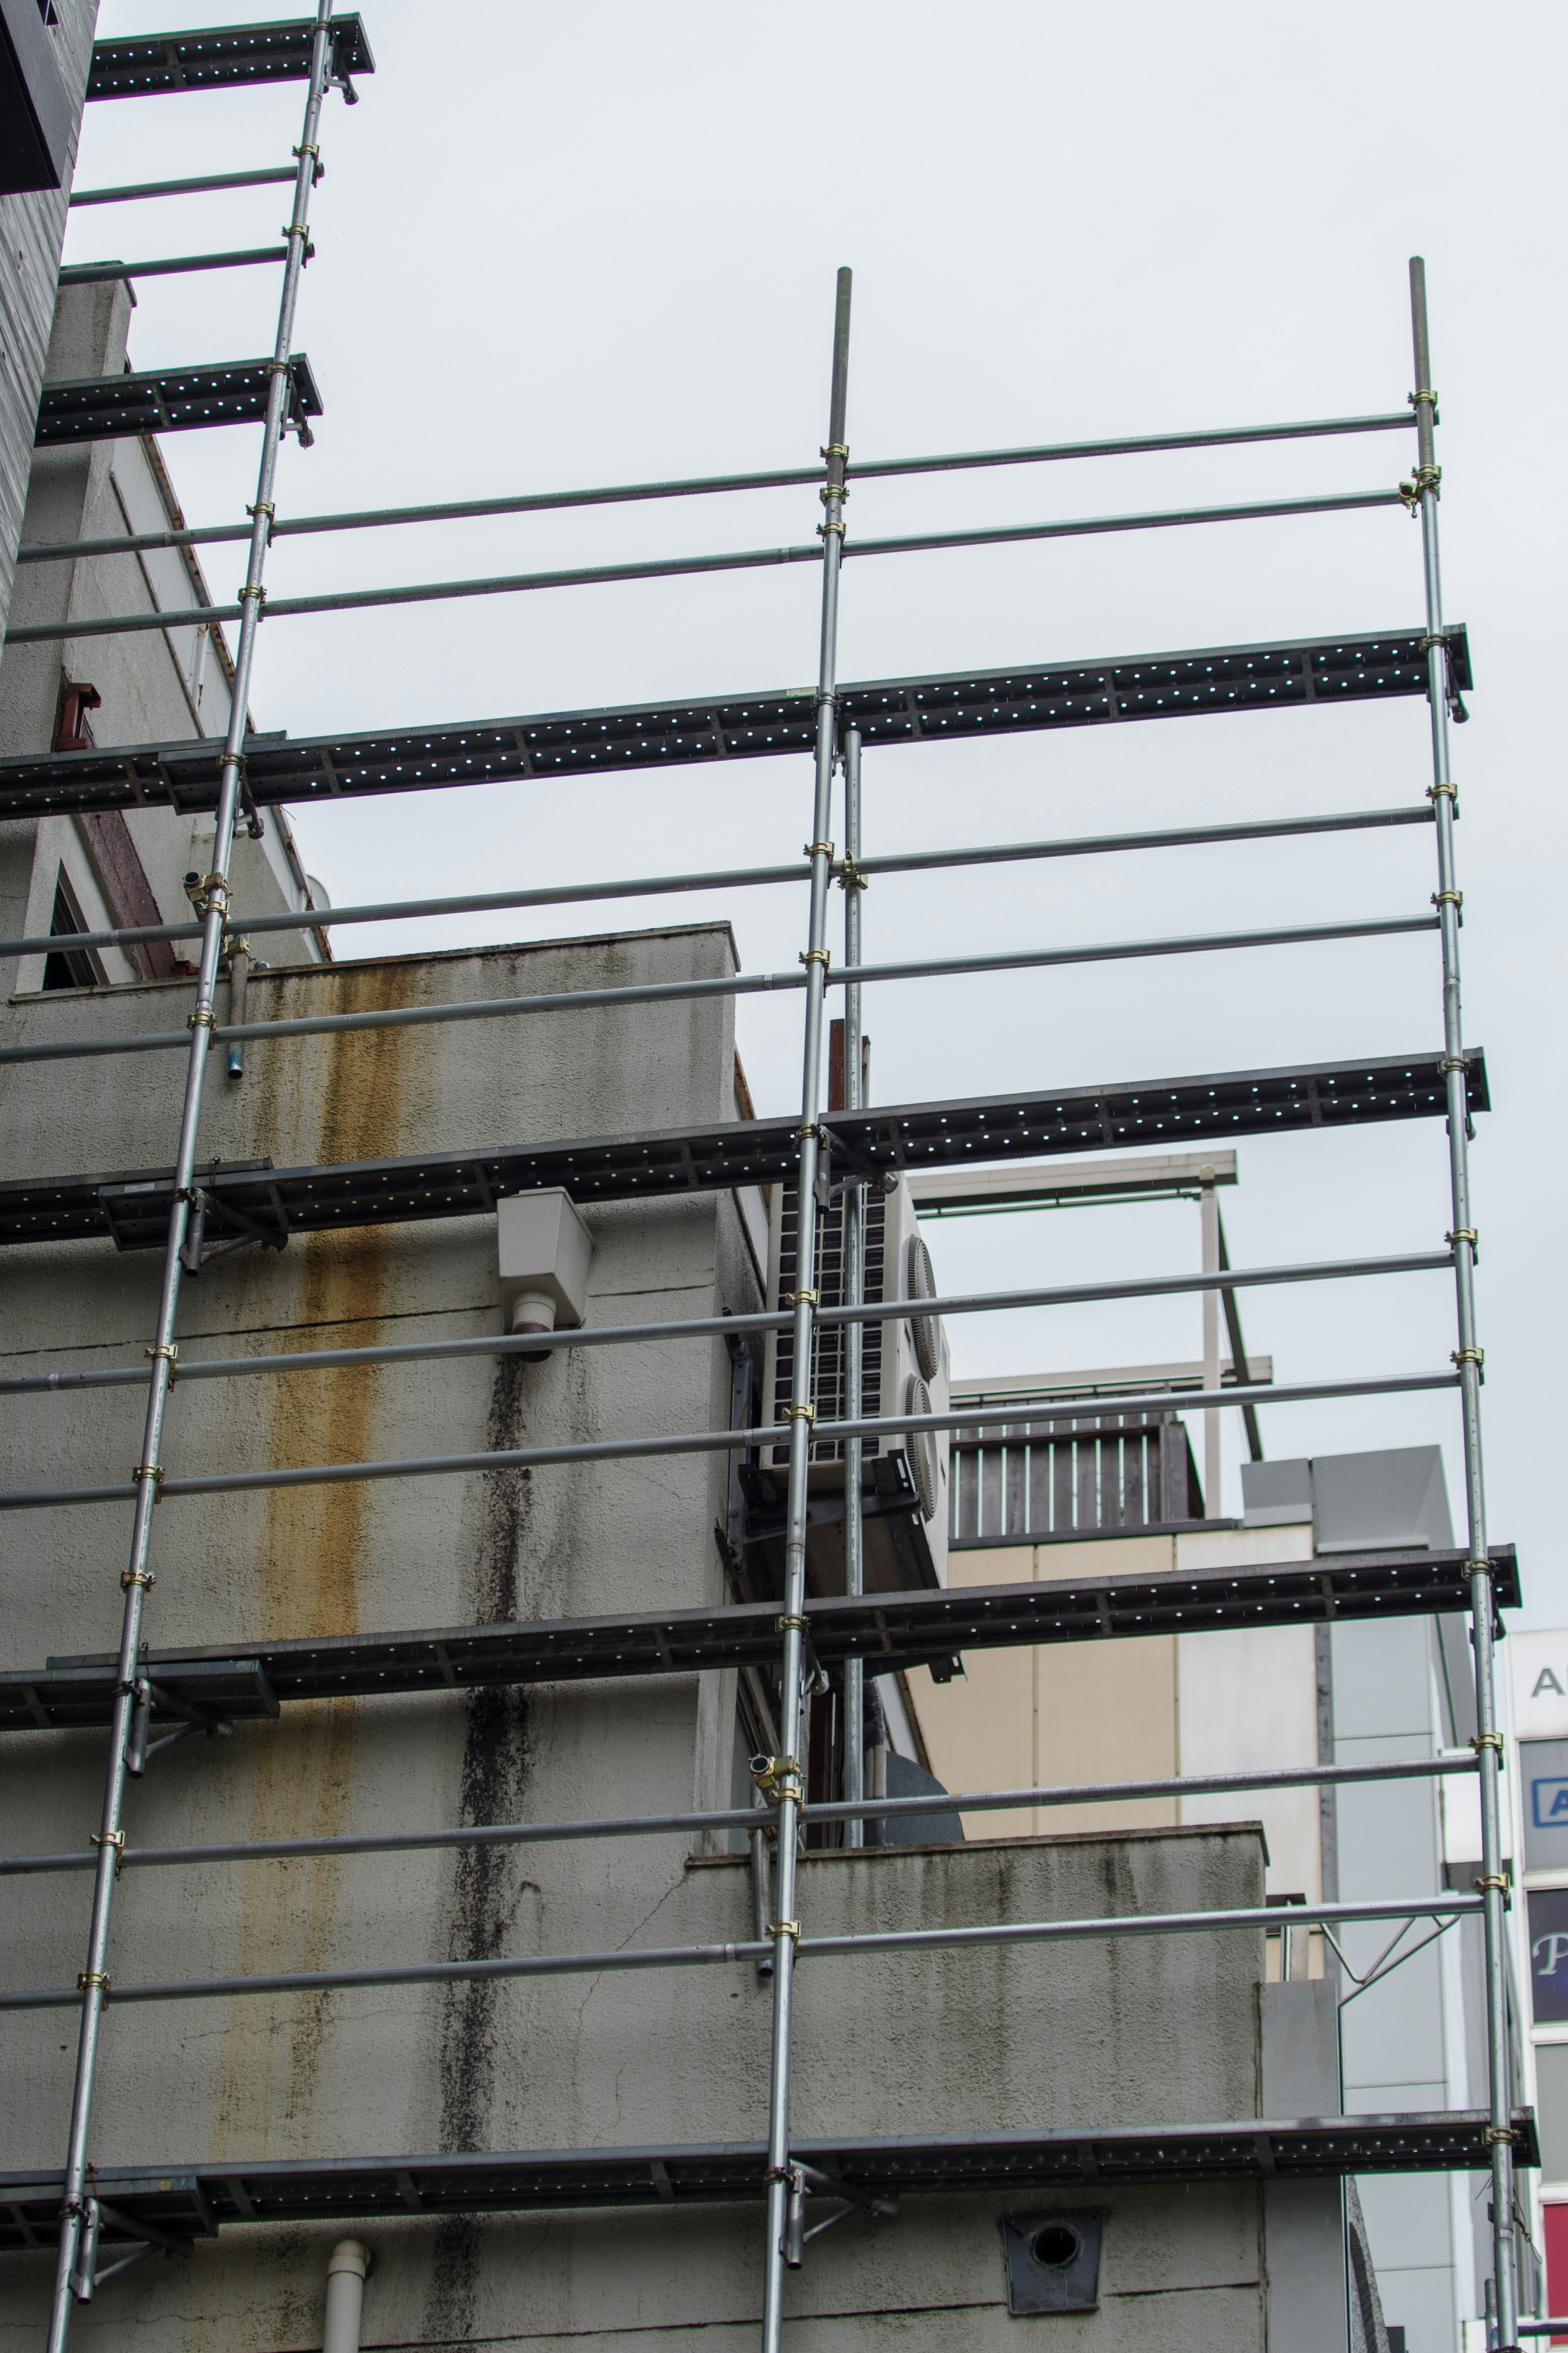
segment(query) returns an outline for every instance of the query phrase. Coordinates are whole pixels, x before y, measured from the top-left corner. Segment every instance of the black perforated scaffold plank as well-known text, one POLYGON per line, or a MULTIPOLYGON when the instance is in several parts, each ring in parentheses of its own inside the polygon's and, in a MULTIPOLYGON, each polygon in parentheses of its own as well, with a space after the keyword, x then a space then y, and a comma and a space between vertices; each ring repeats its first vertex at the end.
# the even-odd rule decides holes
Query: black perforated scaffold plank
MULTIPOLYGON (((1136 1146, 1225 1142, 1244 1135, 1352 1127, 1445 1114, 1446 1085, 1440 1053, 1269 1070, 835 1113, 826 1121, 835 1166, 871 1173, 966 1166, 1136 1146)), ((507 1194, 561 1187, 580 1202, 666 1198, 790 1179, 798 1166, 797 1118, 790 1117, 513 1147, 289 1168, 214 1168, 202 1176, 220 1225, 226 1207, 268 1235, 484 1214, 507 1194)), ((110 1236, 122 1250, 164 1244, 174 1173, 143 1171, 26 1180, 0 1186, 0 1245, 110 1236)), ((1483 1049, 1467 1053, 1467 1099, 1472 1115, 1490 1108, 1483 1049)))
MULTIPOLYGON (((840 723, 858 727, 868 744, 892 745, 1223 712, 1341 704, 1427 692, 1422 629, 1369 636, 1293 641, 847 685, 839 691, 840 723)), ((803 690, 668 704, 577 712, 333 737, 253 737, 247 745, 248 790, 258 804, 300 803, 523 779, 653 768, 811 751, 815 741, 815 691, 803 690)), ((0 761, 0 818, 164 804, 195 811, 216 806, 221 745, 215 741, 133 746, 0 761)), ((1448 630, 1457 685, 1469 686, 1468 642, 1461 624, 1448 630)))
MULTIPOLYGON (((94 42, 87 94, 89 101, 308 79, 316 21, 307 19, 142 36, 94 42)), ((333 79, 374 72, 374 63, 360 16, 346 13, 330 19, 333 79)))
MULTIPOLYGON (((265 417, 271 363, 264 358, 195 367, 51 382, 43 386, 35 438, 38 448, 259 421, 265 417)), ((306 354, 291 358, 289 414, 298 419, 321 417, 323 406, 306 354)), ((79 803, 79 807, 136 805, 132 801, 79 803)), ((0 816, 20 813, 7 810, 0 800, 0 816)))
MULTIPOLYGON (((1192 1631, 1375 1620, 1462 1611, 1470 1607, 1466 1552, 1406 1551, 1323 1556, 1298 1561, 1139 1574, 1104 1572, 1047 1581, 806 1600, 809 1638, 818 1662, 827 1668, 859 1656, 882 1672, 947 1662, 964 1651, 1192 1631)), ((146 1662, 159 1719, 190 1708, 228 1720, 267 1717, 292 1701, 625 1678, 777 1662, 777 1602, 723 1609, 328 1637, 150 1653, 146 1662)), ((115 1661, 110 1657, 50 1660, 41 1671, 0 1673, 0 1730, 58 1729, 107 1725, 117 1691, 115 1661)), ((1497 1607, 1517 1608, 1521 1596, 1516 1552, 1506 1545, 1489 1553, 1497 1607)))
MULTIPOLYGON (((129 2238, 138 2220, 169 2234, 197 2239, 230 2225, 638 2207, 656 2208, 762 2199, 765 2192, 766 2148, 759 2143, 240 2162, 167 2169, 96 2168, 92 2189, 107 2207, 105 2242, 129 2238)), ((1489 2113, 1479 2110, 1142 2126, 1081 2127, 947 2137, 850 2137, 792 2142, 792 2157, 840 2182, 858 2198, 1102 2184, 1487 2169, 1489 2113)), ((63 2178, 56 2172, 0 2176, 0 2252, 54 2245, 58 2235, 63 2178)), ((1540 2165, 1532 2109, 1513 2111, 1517 2164, 1540 2165)))

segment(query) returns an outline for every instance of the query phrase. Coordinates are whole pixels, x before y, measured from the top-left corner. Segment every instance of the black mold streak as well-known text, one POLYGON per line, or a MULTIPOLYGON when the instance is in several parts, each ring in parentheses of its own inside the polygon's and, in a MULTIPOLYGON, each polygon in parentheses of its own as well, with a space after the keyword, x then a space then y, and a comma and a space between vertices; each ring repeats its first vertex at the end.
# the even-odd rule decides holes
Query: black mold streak
MULTIPOLYGON (((468 2152, 488 2146, 497 2063, 497 1986, 460 1983, 443 1994, 439 2057, 441 2102, 438 2146, 443 2152, 468 2152)), ((524 1694, 514 1687, 478 1690, 465 1696, 468 1722, 460 1778, 460 1819, 466 1823, 488 1823, 518 1817, 527 1768, 528 1711, 524 1694)), ((481 1537, 472 1574, 473 1621, 504 1623, 520 1616, 520 1559, 533 1502, 526 1473, 512 1471, 485 1480, 481 1537)), ((519 1855, 497 1848, 461 1851, 455 1864, 447 1946, 449 1958, 493 1957, 521 1894, 519 1855)), ((461 2341, 472 2336, 476 2321, 481 2234, 472 2220, 452 2219, 438 2225, 426 2320, 430 2334, 461 2341)), ((521 1443, 530 1366, 523 1358, 501 1358, 493 1380, 485 1442, 491 1451, 521 1443)))

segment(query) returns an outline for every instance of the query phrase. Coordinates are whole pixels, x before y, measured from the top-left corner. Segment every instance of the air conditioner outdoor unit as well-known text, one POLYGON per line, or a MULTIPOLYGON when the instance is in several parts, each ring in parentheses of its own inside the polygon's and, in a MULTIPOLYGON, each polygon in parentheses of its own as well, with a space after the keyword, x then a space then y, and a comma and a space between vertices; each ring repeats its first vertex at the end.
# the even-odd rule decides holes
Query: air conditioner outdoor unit
MULTIPOLYGON (((891 1591, 946 1583, 950 1506, 949 1434, 897 1432, 864 1440, 862 1482, 867 1590, 891 1591)), ((949 1400, 950 1354, 940 1315, 864 1325, 861 1408, 866 1417, 945 1410, 949 1400)), ((868 1185, 864 1191, 866 1302, 933 1296, 936 1289, 906 1179, 890 1194, 868 1185)), ((814 1593, 843 1592, 843 1442, 815 1437, 810 1449, 808 1581, 814 1593)), ((797 1192, 793 1186, 774 1186, 770 1220, 769 1307, 787 1306, 795 1290, 798 1233, 797 1192)), ((844 1418, 846 1327, 818 1326, 812 1400, 817 1424, 844 1418)), ((844 1196, 836 1194, 827 1210, 817 1209, 816 1286, 821 1309, 844 1304, 844 1196)), ((794 1335, 786 1330, 766 1338, 763 1419, 783 1422, 792 1397, 794 1335)), ((787 1448, 763 1448, 761 1464, 783 1499, 787 1448)))

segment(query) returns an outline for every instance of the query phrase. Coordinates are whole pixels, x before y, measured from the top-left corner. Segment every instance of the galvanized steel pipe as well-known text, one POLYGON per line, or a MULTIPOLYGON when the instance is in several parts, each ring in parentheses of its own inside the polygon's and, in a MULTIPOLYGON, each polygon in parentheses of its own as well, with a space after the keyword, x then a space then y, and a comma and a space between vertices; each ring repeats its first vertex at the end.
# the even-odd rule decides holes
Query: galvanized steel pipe
MULTIPOLYGON (((466 1474, 521 1468, 790 1446, 795 1426, 795 1420, 778 1425, 427 1456, 166 1478, 159 1489, 164 1498, 417 1476, 466 1474)), ((1210 1392, 1161 1391, 1141 1396, 1065 1395, 1029 1406, 1029 1418, 1048 1419, 1086 1411, 1131 1413, 1286 1404, 1459 1388, 1458 1373, 1439 1372, 1273 1388, 1229 1387, 1210 1392)), ((1018 1418, 994 1404, 922 1415, 901 1414, 826 1421, 815 1426, 816 1438, 831 1440, 984 1428, 1018 1418)), ((129 1483, 0 1493, 0 1512, 127 1502, 134 1492, 129 1483)))
MULTIPOLYGON (((804 973, 738 974, 718 978, 569 991, 220 1026, 210 1031, 215 1044, 428 1026, 462 1021, 749 996, 757 994, 883 983, 1302 944, 1328 944, 1350 939, 1412 934, 1438 929, 1436 915, 1403 917, 966 956, 933 957, 827 974, 814 962, 804 973)), ((53 1061, 187 1049, 186 1030, 99 1037, 0 1049, 0 1065, 53 1061)))
MULTIPOLYGON (((917 1312, 943 1316, 1310 1282, 1452 1270, 1451 1250, 1376 1259, 1150 1278, 1024 1291, 939 1296, 924 1301, 900 1298, 818 1310, 817 1325, 856 1330, 867 1324, 898 1321, 917 1312)), ((181 1359, 177 1370, 178 1381, 534 1353, 539 1344, 531 1335, 486 1335, 475 1337, 216 1358, 181 1359)), ((787 1311, 765 1312, 618 1326, 585 1326, 554 1331, 551 1348, 615 1345, 735 1336, 784 1329, 791 1320, 787 1311)), ((89 1388, 141 1385, 151 1377, 146 1365, 85 1371, 0 1377, 0 1395, 72 1392, 89 1388)))
POLYGON ((116 1698, 100 1831, 89 1946, 79 2000, 81 2011, 68 2139, 60 2239, 47 2340, 48 2353, 64 2353, 72 2308, 71 2281, 84 2225, 89 2219, 88 2145, 107 1970, 110 1921, 120 1852, 136 1667, 141 1644, 153 1512, 163 1477, 160 1449, 173 1365, 183 1250, 192 1209, 195 1150, 227 899, 229 869, 243 765, 243 747, 278 453, 285 418, 293 322, 304 254, 321 109, 330 66, 329 0, 319 0, 309 83, 251 529, 247 578, 217 805, 175 1171, 142 1450, 132 1486, 134 1512, 130 1563, 121 1580, 124 1592, 116 1698))
MULTIPOLYGON (((1320 1926, 1339 1926, 1422 1918, 1448 1920, 1481 1913, 1482 1897, 1473 1894, 1446 1894, 1416 1899, 1292 1905, 1287 1918, 1277 1906, 1260 1905, 1217 1911, 1116 1915, 1018 1923, 998 1922, 935 1929, 876 1931, 816 1937, 792 1935, 773 1937, 775 2017, 778 2011, 779 1944, 786 1942, 808 1958, 1167 1935, 1206 1934, 1320 1926)), ((316 1995, 339 1990, 422 1984, 446 1984, 722 1965, 767 1957, 769 1944, 749 1941, 449 1961, 127 1983, 112 1989, 115 2004, 196 2000, 296 1992, 316 1995)), ((54 1988, 0 1993, 0 2011, 72 2008, 84 1999, 76 1989, 54 1988)), ((781 2202, 784 2183, 769 2178, 769 2203, 781 2202)), ((782 2273, 783 2215, 780 2211, 776 2245, 782 2273)))
POLYGON ((1450 763, 1448 652, 1443 631, 1437 508, 1440 476, 1434 453, 1436 397, 1432 383, 1424 259, 1414 256, 1409 264, 1418 443, 1415 489, 1419 503, 1427 629, 1426 644, 1436 839, 1446 1083, 1458 1346, 1455 1354, 1460 1389, 1479 1755, 1485 1962, 1485 2011, 1489 2084, 1493 2270, 1497 2300, 1497 2342, 1501 2353, 1512 2353, 1518 2343, 1518 2289, 1515 2250, 1513 2137, 1510 2112, 1506 1894, 1500 1802, 1502 1740, 1495 1690, 1494 1597, 1488 1557, 1479 1398, 1482 1361, 1478 1341, 1473 1283, 1476 1241, 1468 1166, 1468 1115, 1464 1078, 1457 874, 1454 835, 1457 792, 1450 763))
MULTIPOLYGON (((422 1831, 263 1839, 163 1848, 126 1846, 120 1867, 177 1867, 512 1845, 742 1830, 755 1840, 760 1810, 753 1808, 689 1811, 660 1815, 448 1827, 422 1831)), ((1447 1757, 1363 1765, 1288 1768, 1215 1776, 1168 1777, 1152 1779, 829 1802, 801 1807, 801 1820, 812 1823, 914 1819, 938 1814, 1127 1802, 1153 1798, 1240 1794, 1388 1780, 1440 1778, 1479 1770, 1474 1757, 1447 1757)), ((0 1856, 0 1876, 16 1877, 92 1870, 95 1858, 81 1852, 0 1856)), ((767 1923, 759 1921, 755 1936, 762 1941, 767 1923)))
MULTIPOLYGON (((264 612, 273 619, 574 587, 743 571, 822 561, 824 549, 810 543, 773 548, 323 593, 268 600, 264 612)), ((1396 489, 1220 506, 866 540, 843 552, 861 556, 892 555, 1158 529, 1398 506, 1403 502, 1396 489)), ((241 605, 214 606, 29 625, 6 629, 4 643, 19 644, 123 635, 240 618, 241 605)))
POLYGON ((822 1034, 827 966, 826 918, 833 855, 830 835, 833 776, 837 755, 837 656, 839 574, 843 552, 848 348, 852 281, 850 269, 840 268, 837 278, 822 538, 823 571, 816 714, 808 944, 803 955, 806 984, 799 1143, 791 1405, 787 1410, 788 1468, 782 1628, 784 1638, 778 1722, 782 1755, 767 1762, 764 1792, 775 1808, 774 1922, 770 1926, 773 1964, 768 2112, 763 2353, 781 2353, 787 2195, 794 1968, 801 1929, 795 1917, 798 1814, 805 1794, 800 1769, 808 1470, 813 1425, 816 1283, 816 1181, 819 1164, 822 1034))
MULTIPOLYGON (((307 929, 327 931, 342 925, 731 889, 809 882, 809 865, 795 864, 596 881, 514 891, 258 914, 231 914, 229 930, 248 934, 307 929)), ((1419 807, 1012 844, 889 854, 859 860, 866 876, 935 871, 950 868, 1244 841, 1433 823, 1432 807, 1419 807)), ((199 938, 201 923, 182 923, 0 940, 0 956, 58 953, 77 949, 199 938)), ((841 861, 833 871, 842 880, 841 861)))
MULTIPOLYGON (((273 538, 502 516, 516 513, 806 486, 824 480, 823 469, 816 466, 556 492, 545 492, 282 519, 274 525, 273 538)), ((1070 460, 1409 429, 1413 419, 1405 413, 1097 440, 861 463, 851 470, 858 480, 1070 460)), ((219 543, 247 536, 241 526, 216 525, 54 544, 18 551, 17 563, 76 560, 83 557, 219 543)), ((71 198, 71 203, 100 203, 195 190, 251 185, 290 173, 244 174, 95 192, 71 198)))
MULTIPOLYGON (((861 907, 864 881, 859 864, 862 840, 861 738, 858 729, 846 731, 844 752, 845 856, 840 874, 845 898, 844 1104, 847 1114, 863 1109, 863 1056, 860 982, 850 976, 862 963, 861 907)), ((845 1181, 843 1196, 843 1242, 844 1418, 853 1423, 863 1412, 865 1183, 853 1176, 845 1181)), ((844 1543, 846 1596, 855 1598, 864 1592, 863 1439, 849 1436, 843 1442, 845 1500, 844 1543)), ((844 1662, 843 1789, 846 1800, 857 1804, 865 1795, 864 1662, 858 1656, 844 1662)), ((858 1812, 845 1818, 844 1842, 849 1848, 864 1846, 864 1821, 858 1812)))

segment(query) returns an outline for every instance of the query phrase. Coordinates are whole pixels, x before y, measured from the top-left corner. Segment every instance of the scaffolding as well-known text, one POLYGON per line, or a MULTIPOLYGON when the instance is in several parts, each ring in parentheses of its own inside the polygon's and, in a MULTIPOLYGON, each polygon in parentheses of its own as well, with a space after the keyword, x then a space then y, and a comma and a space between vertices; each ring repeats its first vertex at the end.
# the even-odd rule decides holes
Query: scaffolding
MULTIPOLYGON (((321 397, 292 338, 327 90, 373 69, 363 26, 321 1, 313 22, 98 46, 89 97, 292 78, 309 85, 294 167, 77 194, 77 205, 285 180, 295 193, 281 248, 65 270, 62 283, 282 260, 283 286, 272 357, 229 367, 50 387, 40 443, 258 417, 263 442, 250 522, 23 550, 27 564, 243 539, 247 582, 236 604, 11 629, 7 643, 238 621, 227 738, 0 760, 0 817, 153 806, 216 813, 215 846, 191 922, 0 941, 5 955, 199 939, 195 1008, 184 1030, 5 1048, 5 1063, 139 1051, 185 1052, 184 1103, 171 1170, 0 1186, 0 1241, 113 1240, 163 1252, 156 1326, 143 1365, 5 1379, 5 1393, 145 1386, 145 1432, 129 1482, 0 1494, 5 1511, 121 1502, 132 1507, 119 1654, 0 1675, 0 1729, 100 1727, 110 1751, 95 1851, 0 1857, 7 1878, 92 1873, 90 1927, 79 1984, 0 1994, 0 2008, 80 2011, 64 2169, 2 2185, 11 2244, 58 2245, 49 2353, 63 2353, 73 2306, 143 2253, 238 2221, 763 2199, 763 2353, 779 2353, 785 2273, 804 2259, 807 2193, 874 2208, 900 2189, 1486 2167, 1491 2181, 1493 2342, 1508 2349, 1548 2327, 1518 2320, 1514 2169, 1535 2159, 1533 2118, 1513 2104, 1493 1633, 1520 1590, 1512 1548, 1487 1543, 1468 1138, 1488 1099, 1484 1057, 1462 1042, 1450 728, 1470 679, 1465 631, 1444 624, 1424 264, 1409 265, 1416 390, 1395 413, 851 465, 847 435, 850 272, 838 273, 827 434, 820 467, 317 517, 278 516, 274 469, 287 430, 306 439, 321 397), (814 1936, 797 1899, 796 1860, 806 1827, 835 1825, 854 1847, 869 1820, 1458 1775, 1478 1778, 1484 1855, 1474 1894, 1297 1908, 1292 1924, 1482 1920, 1489 2100, 1476 2113, 833 2144, 831 2152, 791 2137, 792 2001, 797 1964, 818 1955, 1277 1928, 1268 1907, 814 1936), (1242 1287, 1450 1273, 1458 1335, 1450 1366, 1285 1387, 1226 1387, 1183 1397, 1184 1410, 1452 1389, 1462 1411, 1468 1534, 1460 1549, 866 1597, 860 1447, 880 1434, 994 1428, 996 1406, 867 1417, 860 1348, 866 1327, 903 1318, 1189 1293, 1229 1306, 1242 1287), (801 1218, 793 1295, 773 1313, 556 1332, 554 1347, 669 1345, 788 1332, 791 1401, 777 1424, 234 1473, 166 1471, 163 1422, 174 1379, 266 1377, 530 1349, 525 1336, 343 1348, 234 1359, 179 1357, 181 1281, 216 1254, 331 1227, 466 1215, 529 1187, 565 1184, 581 1200, 655 1199, 770 1180, 847 1207, 843 1304, 821 1302, 816 1217, 801 1218), (700 1966, 760 1968, 771 1977, 772 2033, 766 2143, 367 2162, 297 2160, 150 2176, 89 2166, 94 2087, 105 2006, 382 1984, 700 1966), (300 928, 302 914, 245 916, 229 905, 236 828, 278 802, 810 751, 814 776, 806 862, 307 912, 313 926, 808 881, 809 912, 800 971, 267 1022, 218 1021, 217 987, 253 934, 300 928), (144 1631, 160 1496, 768 1448, 788 1452, 782 1604, 157 1652, 144 1631), (1479 1728, 1472 1757, 900 1799, 868 1794, 863 1775, 866 1659, 951 1672, 962 1649, 1464 1610, 1471 1622, 1479 1728), (126 1841, 127 1786, 168 1743, 316 1697, 688 1672, 739 1663, 777 1672, 776 1750, 752 1760, 760 1803, 748 1809, 137 1849, 126 1841), (804 997, 799 1115, 513 1149, 283 1170, 199 1163, 204 1084, 217 1043, 780 989, 804 997), (900 1169, 1425 1117, 1445 1119, 1453 1222, 1442 1250, 931 1299, 864 1299, 864 1202, 900 1169), (846 687, 837 681, 838 597, 845 558, 1383 507, 1420 519, 1426 625, 1392 633, 846 687), (821 629, 815 691, 342 739, 247 738, 248 686, 263 617, 782 564, 821 565, 821 629), (731 1943, 134 1983, 110 1980, 112 1903, 123 1870, 695 1831, 750 1837, 755 1934, 731 1943), (861 989, 915 978, 1432 931, 1441 950, 1443 1048, 1410 1057, 872 1109, 862 1098, 861 989), (868 857, 861 841, 860 767, 866 744, 1395 696, 1426 700, 1433 780, 1415 806, 1149 832, 868 857), (1430 823, 1437 854, 1434 909, 1370 921, 874 965, 862 958, 861 892, 875 875, 1430 823), (816 488, 825 512, 816 540, 780 549, 266 601, 267 550, 281 535, 781 487, 816 488), (1418 437, 1412 478, 1384 491, 846 543, 849 480, 1410 429, 1418 437), (824 1440, 844 1445, 846 1593, 807 1598, 808 1455, 824 1440), (844 1799, 808 1805, 800 1760, 805 1685, 825 1667, 843 1677, 844 1799), (824 1023, 830 988, 845 990, 845 1106, 823 1113, 824 1023), (843 1416, 816 1419, 815 1351, 844 1332, 843 1416), (828 919, 834 883, 845 889, 844 964, 833 968, 828 919), (842 777, 843 856, 833 843, 835 778, 842 777)), ((1166 1392, 1116 1400, 1121 1411, 1168 1407, 1166 1392)))

